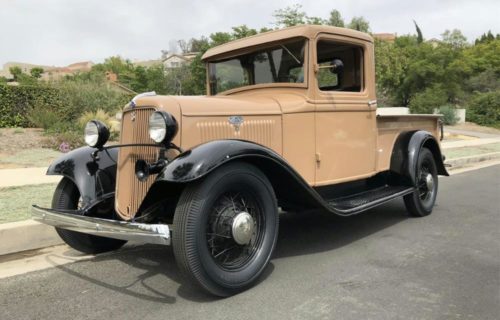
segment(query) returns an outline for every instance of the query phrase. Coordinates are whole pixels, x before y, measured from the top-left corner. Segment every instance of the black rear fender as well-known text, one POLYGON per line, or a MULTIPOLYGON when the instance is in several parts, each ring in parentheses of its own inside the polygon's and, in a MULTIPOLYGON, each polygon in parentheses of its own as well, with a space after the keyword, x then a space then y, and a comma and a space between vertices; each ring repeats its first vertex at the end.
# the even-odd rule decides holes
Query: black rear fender
POLYGON ((426 131, 412 131, 401 133, 397 139, 393 149, 391 158, 390 171, 399 174, 408 183, 415 185, 416 181, 417 161, 422 148, 427 148, 432 152, 437 168, 439 175, 450 176, 445 167, 441 151, 438 143, 433 135, 426 131))

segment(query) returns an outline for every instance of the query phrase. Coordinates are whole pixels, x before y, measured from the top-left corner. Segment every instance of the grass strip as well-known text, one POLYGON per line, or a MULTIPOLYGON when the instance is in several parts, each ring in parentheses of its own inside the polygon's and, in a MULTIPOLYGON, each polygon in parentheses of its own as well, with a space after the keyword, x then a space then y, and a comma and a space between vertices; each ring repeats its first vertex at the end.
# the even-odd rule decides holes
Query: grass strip
POLYGON ((39 185, 32 185, 0 188, 0 223, 5 223, 26 220, 31 218, 30 209, 32 204, 36 204, 45 207, 49 207, 51 203, 52 197, 56 184, 41 184, 39 185))

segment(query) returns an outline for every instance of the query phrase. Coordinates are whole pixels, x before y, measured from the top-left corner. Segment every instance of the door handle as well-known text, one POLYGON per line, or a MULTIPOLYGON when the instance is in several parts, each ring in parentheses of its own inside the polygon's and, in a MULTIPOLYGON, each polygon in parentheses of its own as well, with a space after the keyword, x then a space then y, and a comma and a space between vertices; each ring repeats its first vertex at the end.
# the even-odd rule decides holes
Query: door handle
POLYGON ((370 107, 377 104, 377 100, 371 100, 367 102, 368 106, 370 107))

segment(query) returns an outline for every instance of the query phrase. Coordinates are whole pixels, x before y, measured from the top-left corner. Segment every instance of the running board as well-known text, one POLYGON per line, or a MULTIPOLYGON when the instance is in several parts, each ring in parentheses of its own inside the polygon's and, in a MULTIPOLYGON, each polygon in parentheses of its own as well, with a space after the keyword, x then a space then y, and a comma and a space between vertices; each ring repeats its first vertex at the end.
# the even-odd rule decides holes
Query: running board
POLYGON ((169 225, 163 224, 149 224, 112 220, 83 216, 60 211, 52 209, 43 208, 33 205, 31 211, 33 220, 45 224, 59 228, 93 235, 123 240, 132 240, 155 244, 170 245, 171 238, 169 225))
POLYGON ((337 212, 342 215, 352 215, 375 207, 381 204, 402 196, 409 194, 415 191, 415 187, 399 186, 387 186, 382 187, 347 196, 337 198, 329 200, 327 200, 329 207, 335 212, 337 212))

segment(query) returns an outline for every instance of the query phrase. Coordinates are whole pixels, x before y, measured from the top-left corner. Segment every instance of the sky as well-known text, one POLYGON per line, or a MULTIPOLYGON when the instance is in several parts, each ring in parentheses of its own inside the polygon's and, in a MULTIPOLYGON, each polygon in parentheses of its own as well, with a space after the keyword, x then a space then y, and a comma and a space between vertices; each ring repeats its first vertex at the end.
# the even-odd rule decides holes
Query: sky
POLYGON ((447 29, 460 29, 470 42, 490 29, 494 33, 500 33, 500 0, 421 0, 417 1, 397 0, 313 0, 307 1, 269 0, 265 1, 251 0, 161 0, 0 0, 0 66, 9 61, 61 66, 80 61, 102 62, 106 57, 117 55, 133 60, 159 59, 162 50, 168 50, 175 40, 195 38, 219 31, 231 31, 231 27, 244 24, 254 28, 273 27, 273 11, 298 3, 308 15, 327 18, 332 9, 338 9, 347 23, 353 16, 364 16, 370 23, 371 31, 377 33, 385 32, 401 34, 415 33, 413 19, 417 21, 426 39, 437 38, 447 29))

